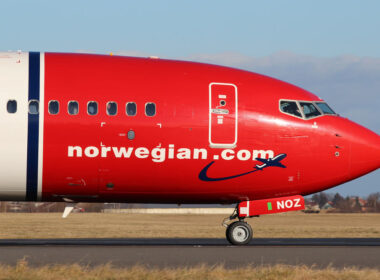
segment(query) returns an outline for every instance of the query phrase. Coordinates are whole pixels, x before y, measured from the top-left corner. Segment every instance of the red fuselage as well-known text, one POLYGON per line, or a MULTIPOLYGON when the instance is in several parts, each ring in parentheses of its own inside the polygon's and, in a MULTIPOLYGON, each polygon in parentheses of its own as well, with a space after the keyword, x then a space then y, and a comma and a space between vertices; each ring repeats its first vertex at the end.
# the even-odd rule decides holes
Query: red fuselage
MULTIPOLYGON (((288 100, 298 102, 323 102, 320 98, 300 88, 278 80, 246 71, 199 63, 140 58, 92 55, 46 53, 40 67, 40 124, 39 144, 43 140, 39 154, 39 199, 46 201, 86 201, 158 203, 234 203, 242 201, 297 195, 305 195, 324 190, 361 176, 380 167, 380 138, 377 134, 338 115, 322 113, 310 118, 284 113, 281 101, 288 100), (68 114, 68 103, 76 100, 78 114, 68 114), (49 103, 56 100, 60 111, 54 115, 49 112, 49 103), (136 103, 136 113, 126 114, 126 103, 136 103), (116 114, 106 111, 110 101, 118 109, 116 114), (88 107, 96 103, 95 111, 88 107)), ((28 200, 33 200, 32 194, 28 200)))

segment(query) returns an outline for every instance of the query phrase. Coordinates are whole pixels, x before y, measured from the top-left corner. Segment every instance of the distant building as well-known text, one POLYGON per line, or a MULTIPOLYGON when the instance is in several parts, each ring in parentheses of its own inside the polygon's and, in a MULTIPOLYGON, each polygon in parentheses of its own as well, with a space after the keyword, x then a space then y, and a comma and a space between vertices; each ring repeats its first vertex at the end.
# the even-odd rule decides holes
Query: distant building
POLYGON ((332 209, 333 209, 333 203, 330 201, 327 202, 323 205, 321 209, 325 210, 332 209))
POLYGON ((305 210, 302 211, 305 213, 320 213, 320 208, 318 204, 314 202, 307 200, 305 202, 305 210))

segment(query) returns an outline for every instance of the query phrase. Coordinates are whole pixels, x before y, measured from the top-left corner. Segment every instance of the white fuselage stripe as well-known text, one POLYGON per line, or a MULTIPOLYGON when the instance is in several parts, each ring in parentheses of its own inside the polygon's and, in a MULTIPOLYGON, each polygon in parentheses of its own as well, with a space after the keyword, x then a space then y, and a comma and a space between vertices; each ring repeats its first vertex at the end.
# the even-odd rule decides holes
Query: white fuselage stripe
POLYGON ((40 201, 42 197, 42 186, 43 164, 43 143, 44 121, 44 113, 45 111, 44 104, 45 74, 45 54, 41 52, 40 57, 40 97, 39 124, 39 131, 38 154, 38 175, 37 196, 37 200, 40 201))
POLYGON ((27 153, 28 107, 28 76, 29 58, 28 53, 9 53, 0 53, 0 144, 0 191, 2 200, 13 200, 17 201, 24 200, 26 195, 27 153), (16 107, 8 108, 8 102, 16 103, 16 107))

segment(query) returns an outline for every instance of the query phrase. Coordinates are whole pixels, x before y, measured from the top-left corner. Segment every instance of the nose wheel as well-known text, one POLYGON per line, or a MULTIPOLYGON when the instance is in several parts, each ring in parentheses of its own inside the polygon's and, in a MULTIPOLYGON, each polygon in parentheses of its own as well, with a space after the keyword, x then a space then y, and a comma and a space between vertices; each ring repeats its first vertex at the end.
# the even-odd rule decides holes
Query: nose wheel
POLYGON ((226 237, 229 242, 234 245, 245 245, 249 243, 252 239, 253 233, 253 231, 251 227, 247 222, 243 221, 237 221, 228 225, 227 229, 226 230, 226 237))

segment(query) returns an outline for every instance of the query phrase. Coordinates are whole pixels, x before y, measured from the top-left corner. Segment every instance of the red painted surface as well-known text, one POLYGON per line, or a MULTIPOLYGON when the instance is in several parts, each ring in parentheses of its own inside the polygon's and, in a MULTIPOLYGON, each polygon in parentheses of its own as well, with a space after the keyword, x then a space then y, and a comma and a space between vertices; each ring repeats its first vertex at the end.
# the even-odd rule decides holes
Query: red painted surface
POLYGON ((299 195, 295 196, 283 197, 278 198, 250 201, 246 201, 239 203, 238 208, 239 217, 249 217, 261 215, 270 214, 280 213, 294 211, 305 210, 305 205, 304 198, 299 195))
MULTIPOLYGON (((292 85, 264 76, 245 71, 204 64, 166 60, 78 54, 61 54, 47 53, 45 59, 45 103, 43 165, 43 200, 61 201, 65 198, 81 201, 109 201, 177 203, 234 203, 242 201, 308 194, 324 190, 370 172, 380 167, 380 136, 340 116, 322 116, 308 121, 280 113, 278 100, 283 99, 313 101, 320 100, 317 96, 292 85), (211 83, 224 83, 236 85, 238 95, 238 122, 236 147, 228 149, 211 148, 209 141, 209 87, 211 83), (216 181, 201 181, 198 176, 203 168, 215 160, 206 173, 211 178, 221 178, 252 171, 259 162, 252 155, 253 150, 272 150, 274 155, 287 154, 281 162, 286 168, 270 167, 231 179, 216 181), (60 104, 60 114, 50 116, 47 111, 48 100, 58 100, 60 104), (79 103, 79 114, 74 116, 67 115, 67 102, 76 99, 79 103), (158 114, 150 118, 143 113, 146 102, 155 102, 158 114), (94 116, 87 115, 86 108, 88 101, 98 101, 100 111, 94 116), (118 114, 113 116, 106 115, 106 104, 110 100, 118 103, 118 114), (133 117, 125 115, 126 102, 137 102, 137 115, 133 117), (81 158, 75 151, 70 158, 68 152, 69 145, 82 148, 81 158), (135 140, 129 140, 126 135, 132 129, 135 133, 135 140), (126 158, 122 155, 125 148, 126 158)), ((221 127, 214 124, 215 119, 211 119, 214 141, 233 141, 233 100, 226 104, 231 107, 221 127)), ((224 91, 231 101, 232 86, 224 91)), ((212 98, 212 107, 221 100, 212 98)))

